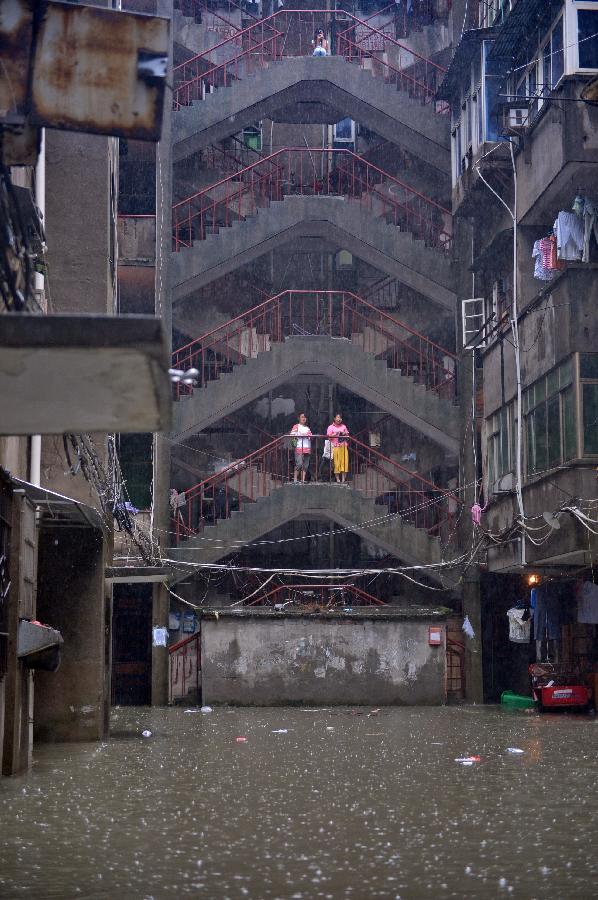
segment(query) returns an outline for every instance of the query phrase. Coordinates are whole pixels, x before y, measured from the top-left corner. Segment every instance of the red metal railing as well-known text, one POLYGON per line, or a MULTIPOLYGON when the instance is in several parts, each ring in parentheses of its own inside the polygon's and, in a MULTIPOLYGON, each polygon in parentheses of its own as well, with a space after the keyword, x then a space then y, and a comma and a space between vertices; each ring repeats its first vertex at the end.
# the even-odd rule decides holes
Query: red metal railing
POLYGON ((272 27, 267 20, 260 20, 175 67, 173 71, 173 76, 175 85, 173 93, 173 106, 175 110, 204 98, 206 94, 217 88, 226 86, 231 82, 264 66, 272 60, 280 58, 280 51, 284 35, 272 27), (216 53, 230 55, 228 59, 216 63, 212 58, 216 53))
POLYGON ((177 700, 184 700, 192 690, 196 693, 196 699, 200 703, 201 695, 201 642, 200 631, 168 647, 169 653, 169 702, 171 703, 177 700))
MULTIPOLYGON (((293 435, 283 435, 234 462, 185 491, 185 501, 172 521, 172 530, 177 542, 202 532, 206 526, 213 525, 261 497, 266 497, 274 490, 294 482, 298 475, 295 466, 295 450, 293 435)), ((422 528, 435 535, 444 534, 444 525, 451 522, 453 512, 460 502, 456 495, 410 470, 350 435, 347 439, 350 483, 338 490, 357 489, 381 505, 380 521, 385 520, 388 515, 396 515, 417 528, 422 528)), ((310 439, 310 467, 312 481, 331 481, 335 479, 332 459, 324 455, 327 436, 314 434, 310 439)), ((293 484, 293 490, 303 490, 304 484, 293 484)))
MULTIPOLYGON (((336 53, 348 60, 370 70, 376 76, 383 77, 385 82, 396 86, 398 90, 406 91, 413 97, 427 104, 435 102, 435 96, 446 72, 446 68, 416 52, 363 20, 355 19, 349 28, 337 36, 336 53)), ((445 114, 450 110, 446 103, 436 103, 436 111, 445 114)))
MULTIPOLYGON (((348 339, 358 348, 386 361, 389 367, 399 370, 445 399, 454 399, 456 380, 456 355, 452 353, 391 315, 348 291, 327 291, 289 290, 281 293, 250 309, 175 351, 172 358, 173 368, 183 370, 194 368, 199 371, 198 386, 202 387, 225 372, 270 349, 271 345, 297 334, 315 334, 348 339)), ((178 383, 176 397, 194 390, 178 383)))
POLYGON ((260 152, 251 147, 235 136, 231 136, 223 142, 226 146, 211 145, 198 151, 197 160, 201 169, 218 168, 228 176, 233 176, 238 172, 267 157, 260 152))
POLYGON ((284 148, 230 175, 173 205, 173 248, 178 251, 222 227, 227 227, 256 213, 258 209, 291 195, 318 196, 336 196, 359 201, 380 216, 435 248, 449 252, 452 239, 452 220, 450 211, 365 159, 347 149, 307 148, 284 148))
POLYGON ((278 586, 271 590, 252 599, 244 605, 249 606, 314 606, 328 608, 339 607, 387 606, 385 602, 351 584, 334 585, 328 584, 287 584, 278 586))
MULTIPOLYGON (((173 102, 174 110, 202 99, 212 90, 226 85, 282 58, 312 55, 315 29, 322 27, 332 38, 332 52, 360 65, 369 67, 376 74, 425 103, 431 103, 446 70, 435 62, 413 51, 390 35, 349 13, 342 11, 308 10, 291 10, 283 8, 269 16, 256 22, 175 68, 173 102), (210 58, 217 52, 229 56, 226 60, 217 62, 210 58), (339 23, 343 29, 335 38, 332 33, 339 23), (366 59, 374 62, 365 64, 366 59)), ((446 104, 436 104, 437 112, 447 112, 446 104)))

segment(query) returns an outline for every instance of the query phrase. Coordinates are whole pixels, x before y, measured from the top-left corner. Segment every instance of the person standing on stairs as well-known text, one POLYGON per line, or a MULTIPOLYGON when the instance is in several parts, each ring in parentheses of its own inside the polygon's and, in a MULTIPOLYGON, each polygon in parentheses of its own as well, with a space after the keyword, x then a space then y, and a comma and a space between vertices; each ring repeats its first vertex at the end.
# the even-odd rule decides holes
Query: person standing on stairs
POLYGON ((341 414, 337 413, 334 418, 333 422, 328 426, 327 433, 327 437, 330 441, 332 452, 333 469, 336 481, 338 483, 346 484, 346 477, 349 470, 349 465, 348 442, 349 432, 347 426, 343 423, 341 414))
POLYGON ((293 440, 295 458, 294 479, 295 484, 299 483, 299 474, 301 475, 300 482, 305 484, 306 474, 309 469, 311 454, 311 439, 312 433, 307 424, 307 419, 305 414, 301 413, 298 418, 298 422, 292 427, 291 432, 293 440))

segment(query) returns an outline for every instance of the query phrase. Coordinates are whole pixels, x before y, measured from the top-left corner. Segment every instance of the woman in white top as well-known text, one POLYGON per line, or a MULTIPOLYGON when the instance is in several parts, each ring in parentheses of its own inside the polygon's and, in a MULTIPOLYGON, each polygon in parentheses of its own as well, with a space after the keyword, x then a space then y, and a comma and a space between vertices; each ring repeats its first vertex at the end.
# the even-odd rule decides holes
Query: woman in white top
POLYGON ((301 483, 305 483, 306 474, 309 469, 311 454, 311 439, 312 433, 307 424, 307 420, 305 414, 301 413, 298 418, 298 422, 292 427, 291 434, 294 439, 295 467, 294 470, 294 483, 298 483, 299 477, 299 473, 301 473, 301 483))

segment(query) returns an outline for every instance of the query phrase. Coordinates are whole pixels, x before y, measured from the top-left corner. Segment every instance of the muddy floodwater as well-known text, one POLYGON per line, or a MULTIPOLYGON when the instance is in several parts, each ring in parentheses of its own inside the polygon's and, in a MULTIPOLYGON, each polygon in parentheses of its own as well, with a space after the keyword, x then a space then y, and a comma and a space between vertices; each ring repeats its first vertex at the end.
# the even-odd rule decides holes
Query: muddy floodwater
POLYGON ((598 895, 598 721, 593 717, 526 714, 489 707, 362 710, 336 709, 218 709, 205 715, 194 710, 122 708, 112 714, 113 739, 101 744, 37 746, 33 771, 26 776, 0 781, 0 898, 161 898, 187 896, 214 898, 293 898, 404 898, 592 898, 598 895), (468 756, 481 757, 469 765, 454 761, 468 756))

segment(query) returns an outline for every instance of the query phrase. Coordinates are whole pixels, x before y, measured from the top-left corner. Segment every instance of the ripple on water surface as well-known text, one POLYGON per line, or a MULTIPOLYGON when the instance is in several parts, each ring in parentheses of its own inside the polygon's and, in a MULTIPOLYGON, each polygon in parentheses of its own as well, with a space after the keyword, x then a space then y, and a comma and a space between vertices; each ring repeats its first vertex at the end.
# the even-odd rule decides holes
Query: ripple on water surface
POLYGON ((378 711, 344 709, 216 709, 208 714, 180 709, 119 708, 113 712, 111 741, 100 744, 37 746, 32 774, 0 782, 0 898, 162 898, 192 895, 213 899, 236 898, 307 900, 314 898, 415 898, 592 898, 598 871, 594 850, 597 828, 598 724, 594 718, 511 713, 492 707, 384 708, 378 711), (479 756, 467 766, 455 760, 479 756))

